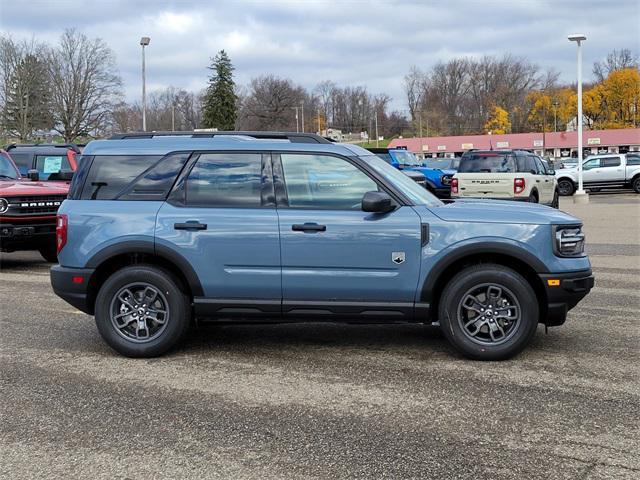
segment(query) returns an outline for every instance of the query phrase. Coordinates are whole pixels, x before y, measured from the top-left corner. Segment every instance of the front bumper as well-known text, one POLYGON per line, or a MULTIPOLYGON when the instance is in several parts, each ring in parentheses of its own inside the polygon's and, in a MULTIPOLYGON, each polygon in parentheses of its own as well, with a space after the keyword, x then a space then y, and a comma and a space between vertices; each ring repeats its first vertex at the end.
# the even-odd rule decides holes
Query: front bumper
POLYGON ((88 289, 90 279, 94 272, 94 269, 69 268, 56 265, 51 268, 50 273, 50 279, 52 287, 55 293, 69 304, 82 311, 89 314, 93 314, 93 303, 89 300, 88 289))
POLYGON ((26 222, 22 223, 18 222, 8 222, 5 218, 0 224, 0 250, 7 251, 39 249, 41 247, 51 245, 55 245, 55 221, 38 223, 36 222, 26 222))
POLYGON ((562 325, 566 320, 567 312, 576 306, 590 291, 593 287, 595 282, 591 269, 574 272, 557 274, 538 274, 544 286, 547 300, 546 313, 541 321, 548 326, 553 326, 562 325))

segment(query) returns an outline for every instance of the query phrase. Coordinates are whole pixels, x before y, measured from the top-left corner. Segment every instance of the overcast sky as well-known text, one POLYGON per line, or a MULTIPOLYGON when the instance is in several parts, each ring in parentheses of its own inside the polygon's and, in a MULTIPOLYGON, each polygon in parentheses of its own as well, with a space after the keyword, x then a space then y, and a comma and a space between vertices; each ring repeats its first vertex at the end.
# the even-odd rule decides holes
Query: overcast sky
POLYGON ((406 109, 402 87, 403 76, 413 64, 425 70, 438 61, 458 56, 500 55, 507 53, 526 57, 543 68, 553 68, 560 72, 562 80, 569 82, 575 78, 575 46, 565 39, 568 33, 585 33, 588 39, 584 46, 585 75, 589 80, 593 62, 601 59, 614 48, 629 48, 639 53, 640 0, 562 0, 550 1, 528 0, 367 1, 349 0, 248 1, 156 0, 1 0, 1 30, 16 37, 36 39, 54 43, 64 28, 75 27, 90 36, 103 38, 115 52, 129 101, 140 97, 140 36, 151 36, 151 44, 147 49, 147 91, 169 86, 197 90, 205 86, 211 57, 220 49, 228 51, 236 68, 236 83, 245 84, 253 77, 263 74, 283 75, 310 89, 321 80, 330 79, 341 85, 366 85, 371 93, 385 92, 393 96, 393 108, 406 109))

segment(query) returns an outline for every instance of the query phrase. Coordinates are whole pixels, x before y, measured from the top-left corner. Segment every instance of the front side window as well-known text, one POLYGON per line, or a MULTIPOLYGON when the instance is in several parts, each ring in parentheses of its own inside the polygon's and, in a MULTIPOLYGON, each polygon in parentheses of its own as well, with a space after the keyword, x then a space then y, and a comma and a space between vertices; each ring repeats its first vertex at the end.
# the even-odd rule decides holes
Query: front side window
POLYGON ((262 170, 262 155, 257 153, 217 153, 213 154, 202 154, 190 172, 186 182, 186 204, 194 206, 239 207, 252 208, 261 206, 262 170))
POLYGON ((592 159, 587 161, 583 163, 583 170, 588 170, 600 167, 600 161, 602 161, 598 158, 594 159, 592 159))
POLYGON ((604 167, 617 167, 621 165, 621 161, 619 157, 606 157, 601 159, 601 166, 604 167))
POLYGON ((362 199, 366 192, 379 190, 377 184, 367 175, 355 166, 343 159, 326 155, 288 154, 282 153, 281 159, 289 206, 296 208, 360 210, 362 199))

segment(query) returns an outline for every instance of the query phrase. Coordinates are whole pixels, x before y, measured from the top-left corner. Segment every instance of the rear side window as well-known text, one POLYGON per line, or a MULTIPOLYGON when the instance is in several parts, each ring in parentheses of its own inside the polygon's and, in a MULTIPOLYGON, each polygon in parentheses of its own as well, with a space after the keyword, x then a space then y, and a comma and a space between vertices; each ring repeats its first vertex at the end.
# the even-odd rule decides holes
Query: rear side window
POLYGON ((130 185, 132 181, 161 159, 161 156, 95 156, 83 187, 81 199, 104 200, 113 200, 130 185))
POLYGON ((461 159, 458 171, 460 173, 510 173, 516 170, 513 155, 509 154, 479 153, 465 156, 461 159))
POLYGON ((601 166, 604 167, 616 167, 621 165, 621 162, 620 157, 606 157, 601 159, 601 166))
POLYGON ((14 162, 18 168, 21 175, 26 176, 28 171, 28 170, 32 168, 33 155, 28 153, 17 153, 9 152, 14 162))
POLYGON ((65 173, 72 173, 73 171, 66 154, 62 155, 36 155, 36 164, 35 168, 39 173, 40 180, 63 180, 60 174, 65 173))
POLYGON ((262 155, 258 153, 217 153, 213 154, 202 154, 190 172, 186 182, 186 204, 193 206, 238 207, 252 208, 261 206, 262 173, 262 155))

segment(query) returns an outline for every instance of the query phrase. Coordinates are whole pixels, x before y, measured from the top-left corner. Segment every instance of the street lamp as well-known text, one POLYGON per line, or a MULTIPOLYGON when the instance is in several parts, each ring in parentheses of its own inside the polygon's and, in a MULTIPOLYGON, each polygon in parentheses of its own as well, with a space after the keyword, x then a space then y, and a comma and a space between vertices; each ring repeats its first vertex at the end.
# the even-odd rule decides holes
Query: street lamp
POLYGON ((554 133, 557 132, 557 109, 559 105, 559 102, 556 100, 554 100, 553 104, 552 104, 554 108, 554 133))
POLYGON ((577 43, 577 115, 577 121, 578 129, 577 133, 578 139, 578 178, 579 182, 578 189, 574 195, 574 203, 588 203, 588 197, 583 188, 583 144, 582 133, 583 125, 582 102, 582 56, 581 43, 586 40, 586 36, 583 34, 572 34, 568 36, 568 40, 577 43))
POLYGON ((145 59, 145 46, 148 46, 150 42, 150 37, 142 37, 140 40, 140 44, 142 48, 142 130, 146 132, 146 82, 145 59))

